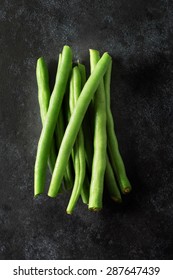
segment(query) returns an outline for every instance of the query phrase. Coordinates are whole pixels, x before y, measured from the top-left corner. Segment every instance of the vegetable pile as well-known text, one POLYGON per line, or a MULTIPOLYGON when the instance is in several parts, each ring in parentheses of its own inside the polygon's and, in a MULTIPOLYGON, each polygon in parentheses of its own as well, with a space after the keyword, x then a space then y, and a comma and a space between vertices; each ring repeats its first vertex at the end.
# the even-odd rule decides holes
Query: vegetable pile
POLYGON ((104 186, 107 188, 111 198, 116 202, 122 202, 121 194, 125 194, 131 192, 131 186, 127 177, 123 161, 119 151, 117 139, 114 129, 114 123, 110 105, 110 86, 111 78, 112 60, 109 54, 105 52, 101 58, 97 50, 90 49, 90 74, 87 79, 85 66, 79 62, 73 66, 72 61, 72 52, 70 46, 64 46, 59 58, 55 82, 52 93, 50 93, 49 82, 49 73, 45 62, 42 57, 38 59, 36 69, 36 75, 38 87, 38 97, 40 109, 40 113, 43 127, 41 133, 38 145, 35 164, 34 179, 34 196, 44 193, 45 185, 46 169, 48 164, 52 176, 48 192, 48 196, 55 197, 60 193, 66 190, 72 191, 66 212, 71 215, 80 196, 83 202, 88 205, 88 209, 96 211, 102 209, 103 194, 104 186))

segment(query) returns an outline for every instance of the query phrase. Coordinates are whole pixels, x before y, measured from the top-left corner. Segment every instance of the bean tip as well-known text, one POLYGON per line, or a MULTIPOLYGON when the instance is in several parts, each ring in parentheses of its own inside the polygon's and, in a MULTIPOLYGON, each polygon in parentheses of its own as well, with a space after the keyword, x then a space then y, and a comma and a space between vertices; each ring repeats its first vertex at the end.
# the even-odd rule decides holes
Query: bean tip
POLYGON ((34 198, 36 198, 42 194, 44 193, 41 191, 39 192, 35 192, 34 194, 34 198))
POLYGON ((122 194, 127 194, 131 192, 131 187, 125 187, 122 192, 124 193, 122 194))
POLYGON ((52 198, 54 198, 58 195, 57 194, 49 192, 48 191, 48 196, 52 198))
POLYGON ((99 53, 99 51, 95 49, 89 49, 89 52, 92 53, 92 52, 100 54, 99 53))
POLYGON ((66 214, 71 215, 72 215, 72 211, 70 210, 66 210, 66 214))
POLYGON ((101 211, 102 208, 98 207, 89 207, 89 210, 94 212, 98 212, 101 211))

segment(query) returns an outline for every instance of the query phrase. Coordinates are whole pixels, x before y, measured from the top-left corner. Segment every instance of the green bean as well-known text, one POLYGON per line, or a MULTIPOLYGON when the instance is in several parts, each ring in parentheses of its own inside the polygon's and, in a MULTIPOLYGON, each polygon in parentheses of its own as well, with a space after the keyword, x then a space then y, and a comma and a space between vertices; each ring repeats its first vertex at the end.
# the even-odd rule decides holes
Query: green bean
MULTIPOLYGON (((83 121, 83 125, 84 131, 83 129, 85 143, 86 155, 87 166, 89 171, 89 173, 91 173, 92 165, 93 149, 93 145, 91 131, 91 125, 92 125, 89 121, 89 114, 87 117, 88 110, 83 121)), ((120 192, 119 191, 113 171, 107 154, 106 166, 105 175, 105 183, 112 199, 117 202, 121 202, 122 201, 120 192)), ((84 184, 84 189, 81 194, 83 202, 88 204, 88 196, 89 184, 88 177, 85 177, 86 180, 84 184)), ((78 66, 81 73, 82 83, 84 85, 86 81, 85 65, 78 63, 78 66)))
MULTIPOLYGON (((84 118, 83 123, 83 128, 84 137, 85 149, 86 153, 85 154, 86 158, 87 166, 89 173, 91 173, 92 160, 93 154, 92 140, 91 127, 89 121, 89 114, 87 114, 91 112, 87 111, 84 118)), ((86 73, 85 66, 82 64, 78 63, 78 65, 81 75, 82 83, 83 87, 86 81, 86 73)))
POLYGON ((75 141, 81 125, 85 114, 87 109, 98 86, 106 71, 111 58, 108 53, 105 53, 99 61, 96 66, 93 72, 88 79, 78 99, 74 110, 67 127, 60 147, 58 156, 56 162, 49 189, 48 194, 51 197, 56 197, 61 184, 65 169, 67 163, 73 147, 75 141))
MULTIPOLYGON (((92 160, 92 145, 90 128, 88 118, 88 110, 86 113, 82 124, 83 128, 84 140, 85 152, 85 156, 87 165, 87 169, 85 174, 85 178, 82 190, 81 191, 81 196, 83 203, 88 204, 89 200, 89 189, 90 185, 88 177, 88 172, 90 177, 91 172, 92 160)), ((82 88, 83 88, 86 82, 86 69, 84 64, 79 63, 79 60, 78 62, 78 67, 80 72, 81 78, 81 84, 82 88)))
MULTIPOLYGON (((68 119, 69 121, 74 110, 75 104, 74 90, 74 86, 73 79, 74 73, 72 69, 72 73, 70 81, 69 97, 69 106, 68 119)), ((73 146, 71 154, 72 160, 74 165, 75 160, 74 153, 75 153, 74 150, 74 146, 73 146)))
MULTIPOLYGON (((49 76, 47 66, 43 58, 39 58, 37 62, 36 73, 37 80, 38 86, 38 95, 40 110, 41 117, 42 121, 42 125, 43 125, 45 120, 48 109, 50 98, 49 78, 49 76)), ((55 137, 53 136, 51 145, 50 152, 48 159, 48 163, 51 173, 53 173, 54 166, 56 161, 57 153, 55 137)), ((62 191, 61 187, 59 190, 59 193, 63 192, 62 191)))
POLYGON ((58 77, 56 77, 55 85, 51 96, 48 111, 46 117, 41 134, 38 145, 35 165, 34 188, 34 194, 35 196, 44 192, 45 178, 46 170, 46 166, 54 132, 58 117, 62 102, 66 87, 69 76, 71 71, 72 63, 72 53, 70 47, 64 46, 62 53, 62 60, 58 77))
MULTIPOLYGON (((59 113, 58 120, 56 125, 55 132, 57 143, 57 148, 59 151, 59 148, 61 144, 62 139, 64 134, 64 124, 63 113, 62 108, 61 106, 59 113)), ((60 69, 61 63, 62 55, 60 52, 59 57, 57 71, 57 72, 56 76, 58 77, 60 69)))
POLYGON ((108 189, 111 199, 112 199, 117 202, 122 202, 122 200, 121 195, 116 182, 112 168, 112 167, 109 160, 108 155, 107 156, 106 168, 105 173, 105 183, 108 189))
MULTIPOLYGON (((82 125, 77 136, 79 144, 75 146, 77 146, 79 157, 78 155, 79 167, 79 171, 78 171, 80 176, 79 179, 79 186, 81 185, 80 190, 81 188, 80 192, 83 202, 87 204, 88 203, 89 195, 89 182, 87 177, 86 168, 85 150, 83 130, 82 125)), ((85 66, 81 64, 78 64, 78 68, 77 66, 74 70, 77 72, 74 72, 74 90, 75 104, 74 104, 76 107, 77 100, 80 94, 80 93, 84 86, 86 81, 86 75, 85 66), (79 91, 79 89, 77 83, 78 78, 79 80, 79 76, 81 81, 80 86, 81 87, 79 92, 77 91, 77 87, 79 91), (75 80, 76 81, 76 88, 75 86, 75 80), (76 80, 75 78, 76 76, 76 80)))
MULTIPOLYGON (((75 173, 75 180, 74 185, 70 199, 66 211, 68 214, 72 214, 73 211, 77 201, 79 197, 80 196, 84 181, 85 175, 85 158, 84 139, 83 135, 82 126, 79 130, 74 147, 73 159, 74 163, 75 173)), ((72 75, 70 83, 70 104, 71 114, 72 114, 76 105, 78 97, 79 97, 81 90, 81 77, 80 72, 77 66, 73 68, 73 70, 72 75)))
MULTIPOLYGON (((63 106, 63 111, 64 119, 65 129, 66 131, 66 128, 69 122, 71 114, 70 115, 69 100, 70 97, 69 92, 69 87, 68 85, 68 89, 64 97, 63 106)), ((70 178, 70 182, 72 182, 71 187, 71 188, 73 187, 74 179, 74 170, 73 165, 72 154, 71 154, 68 161, 66 166, 66 170, 68 178, 70 178)), ((65 131, 63 132, 65 133, 65 131)))
MULTIPOLYGON (((61 106, 55 131, 57 145, 57 149, 59 152, 59 148, 61 144, 65 130, 65 126, 63 112, 63 107, 61 106)), ((64 175, 64 184, 66 189, 68 189, 72 188, 73 183, 73 179, 71 169, 69 165, 71 164, 68 162, 64 175)), ((59 55, 59 58, 57 70, 57 77, 60 70, 61 61, 62 57, 61 52, 59 55)))
POLYGON ((110 107, 110 84, 111 76, 112 62, 110 62, 109 66, 105 75, 105 89, 106 93, 107 121, 107 128, 108 142, 108 146, 109 154, 112 166, 117 178, 122 193, 126 193, 130 192, 131 188, 131 186, 126 174, 125 167, 119 150, 117 138, 114 129, 114 123, 113 118, 110 107))
MULTIPOLYGON (((42 57, 37 60, 36 73, 37 82, 38 88, 38 98, 39 102, 40 112, 42 123, 43 126, 45 120, 49 104, 50 96, 49 80, 49 76, 47 66, 43 58, 44 57, 42 57)), ((53 137, 52 140, 49 157, 48 158, 48 162, 49 168, 51 173, 53 173, 54 166, 56 161, 57 152, 56 149, 55 140, 53 137)))
MULTIPOLYGON (((91 126, 93 131, 92 123, 90 121, 91 109, 89 113, 89 111, 87 111, 83 121, 84 133, 84 138, 86 153, 86 158, 87 166, 89 173, 90 175, 91 173, 92 166, 93 152, 93 136, 91 132, 91 126)), ((109 159, 107 154, 106 168, 105 173, 105 182, 111 197, 113 200, 118 202, 122 201, 120 192, 119 191, 113 172, 109 159)), ((89 194, 87 193, 89 189, 89 183, 88 178, 86 178, 86 182, 84 184, 84 193, 86 197, 86 198, 81 197, 84 202, 85 201, 84 203, 88 203, 86 202, 89 194)), ((81 77, 83 77, 83 82, 81 83, 85 84, 86 80, 85 66, 82 64, 78 63, 78 66, 81 73, 81 77)), ((84 194, 82 192, 81 196, 84 194)))
MULTIPOLYGON (((93 102, 95 115, 94 118, 94 151, 92 169, 91 182, 90 186, 89 203, 89 209, 96 211, 102 209, 102 201, 104 182, 104 177, 106 166, 107 145, 106 122, 106 109, 105 94, 103 78, 102 78, 99 85, 97 90, 94 96, 93 102)), ((94 50, 90 50, 90 57, 91 73, 95 69, 100 58, 98 51, 94 50)))

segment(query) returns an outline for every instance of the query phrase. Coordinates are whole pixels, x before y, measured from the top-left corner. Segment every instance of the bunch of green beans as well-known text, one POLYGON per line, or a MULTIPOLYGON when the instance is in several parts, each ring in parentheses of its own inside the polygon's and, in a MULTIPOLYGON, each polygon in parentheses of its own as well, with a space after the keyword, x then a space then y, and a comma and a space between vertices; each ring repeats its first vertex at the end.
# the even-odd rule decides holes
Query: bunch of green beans
POLYGON ((49 75, 47 65, 42 57, 38 59, 36 67, 36 74, 38 89, 38 96, 42 126, 41 134, 38 145, 34 173, 34 197, 45 192, 46 168, 48 164, 52 176, 48 192, 48 196, 55 197, 61 192, 69 191, 71 194, 66 210, 67 214, 72 214, 79 198, 87 205, 90 210, 97 211, 103 208, 103 203, 104 185, 112 200, 116 202, 122 202, 122 195, 131 191, 131 186, 126 174, 125 167, 119 150, 118 143, 114 128, 114 122, 110 105, 110 91, 112 60, 110 55, 106 52, 100 57, 99 51, 90 49, 90 74, 87 79, 85 66, 79 62, 73 66, 72 55, 72 49, 68 46, 64 46, 59 58, 55 83, 52 93, 50 92, 49 81, 49 75))

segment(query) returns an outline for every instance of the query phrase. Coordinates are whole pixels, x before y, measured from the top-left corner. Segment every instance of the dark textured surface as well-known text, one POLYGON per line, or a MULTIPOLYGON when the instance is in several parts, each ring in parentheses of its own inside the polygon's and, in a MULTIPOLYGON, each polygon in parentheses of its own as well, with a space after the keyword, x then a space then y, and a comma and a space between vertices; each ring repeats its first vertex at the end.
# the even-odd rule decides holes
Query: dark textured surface
POLYGON ((0 220, 0 259, 173 259, 173 253, 173 177, 172 173, 173 159, 173 60, 172 52, 173 43, 173 2, 157 0, 77 1, 42 1, 4 1, 0 0, 0 67, 1 71, 0 96, 0 220), (35 64, 38 57, 43 55, 51 67, 64 44, 69 44, 73 49, 75 59, 88 60, 88 48, 94 48, 111 53, 113 60, 112 93, 111 97, 113 113, 116 123, 116 130, 129 177, 133 186, 133 193, 124 199, 124 205, 117 207, 107 199, 104 204, 104 210, 99 213, 90 213, 85 206, 79 203, 73 216, 66 216, 65 209, 69 198, 63 195, 55 200, 43 197, 33 201, 33 170, 37 144, 40 133, 41 127, 37 97, 37 89, 35 77, 35 64))

